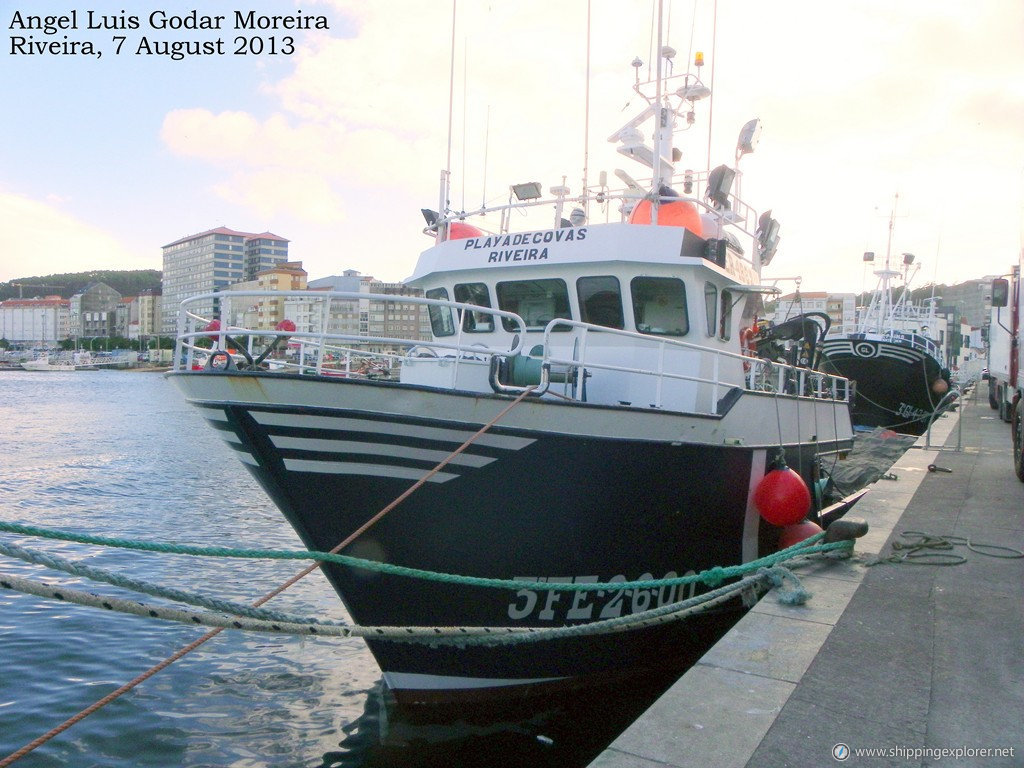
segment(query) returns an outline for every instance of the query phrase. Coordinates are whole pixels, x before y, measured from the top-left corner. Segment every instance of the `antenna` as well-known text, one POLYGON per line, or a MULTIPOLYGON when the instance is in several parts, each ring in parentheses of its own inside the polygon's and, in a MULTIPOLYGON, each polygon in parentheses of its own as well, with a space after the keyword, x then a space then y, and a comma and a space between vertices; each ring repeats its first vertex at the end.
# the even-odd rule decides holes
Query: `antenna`
POLYGON ((466 186, 466 155, 467 135, 466 124, 467 120, 468 82, 467 66, 468 62, 468 38, 464 37, 463 98, 462 133, 462 175, 461 188, 462 200, 460 208, 464 212, 466 208, 465 202, 466 186))
POLYGON ((483 183, 481 209, 486 208, 486 203, 487 199, 486 194, 487 164, 488 159, 489 143, 490 104, 487 109, 485 132, 485 142, 483 168, 483 183))
POLYGON ((711 55, 711 67, 710 86, 711 94, 708 106, 708 141, 707 160, 706 167, 711 168, 712 127, 714 96, 715 91, 714 82, 716 59, 717 33, 717 0, 715 0, 713 7, 712 48, 711 55))
POLYGON ((590 76, 591 54, 591 0, 587 1, 587 33, 586 56, 585 103, 584 136, 583 177, 582 182, 584 212, 589 213, 588 173, 589 159, 589 128, 590 106, 590 76))

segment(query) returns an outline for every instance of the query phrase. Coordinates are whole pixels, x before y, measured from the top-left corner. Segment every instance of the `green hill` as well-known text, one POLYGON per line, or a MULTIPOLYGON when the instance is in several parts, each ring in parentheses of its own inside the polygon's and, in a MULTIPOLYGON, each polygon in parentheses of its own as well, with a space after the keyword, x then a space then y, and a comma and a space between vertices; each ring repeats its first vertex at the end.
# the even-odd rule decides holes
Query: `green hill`
POLYGON ((134 296, 147 289, 160 290, 162 273, 158 270, 97 270, 86 272, 55 274, 18 278, 5 283, 0 281, 0 300, 58 294, 66 299, 77 293, 90 283, 102 282, 119 292, 123 296, 134 296))

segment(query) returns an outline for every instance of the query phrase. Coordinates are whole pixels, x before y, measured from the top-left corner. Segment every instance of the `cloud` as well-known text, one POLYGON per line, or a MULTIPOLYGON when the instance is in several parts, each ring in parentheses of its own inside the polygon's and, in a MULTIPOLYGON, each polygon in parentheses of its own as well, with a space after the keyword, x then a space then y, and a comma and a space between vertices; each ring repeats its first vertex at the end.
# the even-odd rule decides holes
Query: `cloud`
MULTIPOLYGON (((626 107, 635 74, 647 78, 653 44, 649 2, 592 7, 589 93, 585 6, 542 2, 459 4, 455 32, 454 83, 450 84, 451 7, 401 0, 386 3, 316 0, 316 11, 331 15, 332 35, 306 35, 287 75, 262 87, 271 102, 269 111, 216 111, 202 107, 168 112, 160 135, 171 153, 217 171, 209 191, 271 224, 286 215, 297 250, 307 231, 330 243, 355 243, 346 253, 380 252, 357 238, 368 232, 389 232, 388 260, 410 263, 422 245, 417 208, 436 207, 438 172, 446 166, 452 173, 451 207, 458 209, 505 202, 510 182, 539 180, 546 189, 563 181, 579 195, 585 161, 593 184, 599 171, 623 168, 642 176, 604 140, 644 105, 635 96, 626 107), (635 55, 646 63, 636 74, 628 65, 635 55), (449 120, 452 152, 447 157, 449 120)), ((883 0, 838 5, 799 0, 768 4, 740 0, 720 6, 717 43, 712 41, 710 20, 694 12, 698 30, 691 38, 689 7, 677 2, 669 39, 678 49, 675 71, 683 71, 698 48, 714 63, 700 74, 715 85, 715 103, 698 102, 698 127, 682 140, 686 168, 732 161, 736 130, 751 117, 760 116, 765 127, 759 152, 744 161, 744 191, 757 206, 773 207, 785 225, 779 268, 816 273, 821 288, 834 276, 821 266, 850 256, 853 272, 865 244, 874 247, 893 195, 921 222, 900 225, 921 240, 907 249, 934 252, 941 234, 945 247, 978 248, 977 222, 1015 218, 975 193, 1007 185, 1007 167, 1023 155, 1024 87, 1015 78, 1022 60, 1014 35, 1024 21, 1024 9, 985 0, 965 16, 961 4, 947 0, 896 4, 883 0), (710 145, 703 131, 714 107, 714 137, 710 145)), ((993 253, 1018 236, 1015 222, 1008 233, 985 232, 993 253)))
POLYGON ((88 269, 115 269, 152 268, 152 259, 131 252, 115 237, 60 210, 52 205, 21 195, 0 190, 0 230, 5 231, 5 244, 0 253, 0 280, 5 281, 28 276, 81 271, 86 264, 88 269))

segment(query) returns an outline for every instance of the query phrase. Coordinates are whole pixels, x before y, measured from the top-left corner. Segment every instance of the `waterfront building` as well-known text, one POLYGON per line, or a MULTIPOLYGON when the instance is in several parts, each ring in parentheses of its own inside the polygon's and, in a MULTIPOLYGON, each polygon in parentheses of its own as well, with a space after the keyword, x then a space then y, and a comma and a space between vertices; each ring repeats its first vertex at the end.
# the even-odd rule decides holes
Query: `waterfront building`
POLYGON ((0 303, 0 337, 12 343, 25 344, 39 344, 43 346, 55 346, 58 341, 68 337, 71 320, 70 300, 62 299, 58 294, 26 299, 9 299, 0 303))
MULTIPOLYGON (((431 338, 428 314, 424 305, 396 300, 370 299, 369 294, 381 294, 399 296, 422 296, 422 292, 401 283, 388 283, 354 270, 347 270, 340 274, 308 281, 310 291, 329 291, 366 294, 366 298, 333 298, 328 305, 321 301, 297 297, 287 299, 283 304, 284 317, 294 322, 298 333, 319 333, 325 326, 328 333, 358 337, 419 338, 427 341, 431 338)), ((404 349, 379 344, 371 348, 374 352, 399 355, 404 354, 404 349)))
MULTIPOLYGON (((227 287, 227 291, 304 291, 307 287, 307 274, 302 266, 302 262, 285 262, 278 265, 258 272, 253 279, 233 284, 227 287)), ((230 302, 228 324, 253 328, 273 330, 281 320, 287 317, 285 309, 287 297, 255 297, 251 304, 241 305, 234 301, 230 302)), ((222 315, 225 302, 222 300, 222 315)))
POLYGON ((118 321, 119 334, 130 339, 143 339, 159 335, 161 328, 161 292, 157 289, 146 289, 137 296, 123 298, 118 321))
MULTIPOLYGON (((189 297, 223 290, 232 284, 256 279, 256 273, 287 261, 288 240, 268 232, 256 234, 220 227, 179 239, 163 247, 162 303, 161 330, 165 333, 174 333, 176 326, 176 314, 181 301, 189 297)), ((198 313, 213 318, 219 311, 219 303, 212 299, 207 304, 194 307, 198 313)))
POLYGON ((851 293, 806 292, 789 294, 778 299, 773 320, 779 322, 806 312, 823 312, 831 318, 830 334, 847 334, 856 332, 856 295, 851 293))
POLYGON ((105 283, 96 282, 88 284, 80 291, 70 298, 70 336, 77 338, 109 337, 115 334, 118 307, 121 299, 121 294, 105 283))

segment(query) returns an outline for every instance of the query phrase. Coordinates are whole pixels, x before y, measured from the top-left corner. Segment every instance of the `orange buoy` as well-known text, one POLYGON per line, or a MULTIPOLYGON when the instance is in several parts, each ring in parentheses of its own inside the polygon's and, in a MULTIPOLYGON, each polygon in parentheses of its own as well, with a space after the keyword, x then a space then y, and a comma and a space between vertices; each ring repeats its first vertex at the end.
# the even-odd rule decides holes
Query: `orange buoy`
POLYGON ((824 531, 819 525, 809 520, 804 520, 797 523, 785 526, 780 535, 778 545, 779 549, 785 549, 803 541, 818 533, 824 531))
POLYGON ((292 332, 296 331, 296 325, 291 319, 285 319, 276 324, 275 329, 279 331, 292 332))
MULTIPOLYGON (((679 226, 689 230, 700 237, 703 233, 703 225, 696 206, 688 201, 678 201, 661 203, 658 210, 658 225, 667 226, 679 226)), ((642 200, 634 208, 630 215, 629 224, 650 224, 652 216, 652 203, 647 200, 642 200)))
POLYGON ((479 237, 483 235, 483 231, 475 226, 459 221, 453 221, 448 226, 448 240, 462 239, 466 239, 475 237, 479 237))
POLYGON ((760 515, 769 523, 779 526, 786 526, 796 524, 805 518, 810 508, 811 499, 809 491, 801 476, 787 466, 769 471, 761 480, 755 489, 753 497, 754 504, 760 515))

